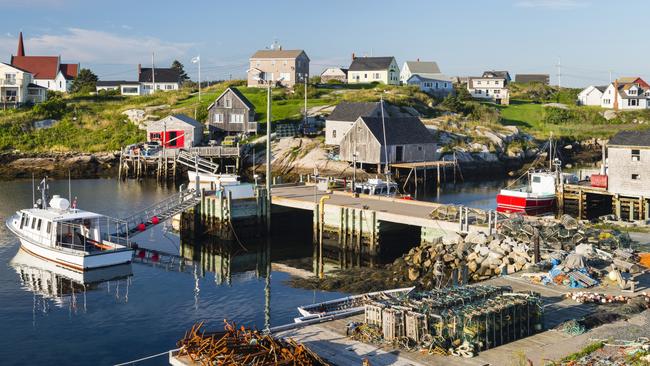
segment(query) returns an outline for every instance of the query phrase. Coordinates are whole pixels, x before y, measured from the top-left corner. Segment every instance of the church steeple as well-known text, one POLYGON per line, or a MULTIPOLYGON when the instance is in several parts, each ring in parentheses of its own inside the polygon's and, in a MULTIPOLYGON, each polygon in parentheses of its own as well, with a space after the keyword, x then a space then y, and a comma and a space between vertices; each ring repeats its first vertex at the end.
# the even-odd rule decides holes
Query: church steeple
POLYGON ((15 56, 25 56, 24 46, 23 41, 23 35, 20 31, 18 43, 17 55, 15 56))

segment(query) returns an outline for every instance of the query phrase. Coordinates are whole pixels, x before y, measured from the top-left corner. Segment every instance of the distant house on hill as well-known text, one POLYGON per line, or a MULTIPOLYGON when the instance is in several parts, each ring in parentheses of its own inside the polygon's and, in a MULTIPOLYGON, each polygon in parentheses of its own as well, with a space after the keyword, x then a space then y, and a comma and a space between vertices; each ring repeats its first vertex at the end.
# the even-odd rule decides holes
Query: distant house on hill
POLYGON ((168 148, 189 148, 200 144, 203 137, 203 125, 199 122, 183 114, 177 114, 168 116, 160 120, 149 123, 146 128, 148 141, 156 141, 168 148))
POLYGON ((20 32, 19 36, 17 54, 11 56, 11 65, 26 71, 33 75, 32 83, 46 88, 53 91, 66 92, 70 90, 71 84, 78 74, 80 65, 78 64, 61 63, 61 56, 26 56, 25 51, 22 32, 20 32))
POLYGON ((388 155, 388 163, 431 161, 436 159, 436 142, 433 136, 418 117, 386 118, 382 121, 382 117, 359 117, 340 143, 340 158, 344 161, 353 161, 356 153, 356 161, 363 164, 375 164, 379 166, 386 163, 386 151, 388 155))
POLYGON ((646 109, 650 108, 650 89, 645 85, 649 85, 643 79, 639 78, 620 78, 611 83, 603 93, 601 101, 601 107, 619 110, 633 110, 646 109))
POLYGON ((482 77, 470 77, 467 84, 467 89, 473 98, 492 101, 497 104, 501 104, 505 105, 509 104, 509 91, 507 86, 510 81, 510 77, 507 71, 485 71, 482 77))
POLYGON ((348 83, 351 84, 378 82, 393 85, 398 85, 400 73, 399 68, 394 57, 356 57, 353 53, 352 62, 348 70, 348 83))
POLYGON ((268 82, 277 83, 283 86, 292 87, 296 83, 304 83, 309 78, 309 68, 310 60, 304 50, 283 50, 281 46, 274 45, 274 49, 256 51, 249 59, 249 68, 247 71, 248 87, 259 87, 266 86, 268 82))
POLYGON ((134 81, 116 80, 118 81, 96 81, 96 92, 109 91, 118 91, 121 95, 130 96, 142 95, 142 86, 140 82, 134 81))
POLYGON ((181 79, 179 71, 173 68, 161 68, 155 67, 152 74, 152 68, 142 68, 140 63, 138 65, 138 80, 142 85, 142 94, 150 94, 156 91, 168 91, 179 90, 181 85, 181 79))
POLYGON ((540 83, 545 85, 549 85, 550 83, 550 76, 547 74, 517 74, 515 77, 515 82, 520 83, 540 83))
POLYGON ((606 84, 605 86, 590 86, 584 89, 578 94, 578 98, 577 103, 578 105, 589 106, 600 106, 601 104, 603 94, 607 88, 606 84))
POLYGON ((320 78, 322 83, 326 83, 330 81, 335 80, 345 83, 347 82, 348 69, 337 67, 328 67, 321 73, 320 78))
POLYGON ((33 75, 27 71, 5 63, 0 63, 0 106, 3 108, 8 105, 17 107, 26 104, 34 104, 42 102, 47 99, 47 89, 33 83, 33 75))
POLYGON ((417 60, 419 61, 408 61, 404 63, 400 73, 400 80, 403 84, 410 85, 416 85, 423 91, 439 97, 444 97, 452 93, 453 93, 453 84, 450 78, 440 72, 440 70, 436 62, 425 62, 417 60))
POLYGON ((211 136, 215 133, 257 133, 258 124, 255 121, 255 107, 237 88, 229 87, 208 107, 208 118, 207 123, 211 136))

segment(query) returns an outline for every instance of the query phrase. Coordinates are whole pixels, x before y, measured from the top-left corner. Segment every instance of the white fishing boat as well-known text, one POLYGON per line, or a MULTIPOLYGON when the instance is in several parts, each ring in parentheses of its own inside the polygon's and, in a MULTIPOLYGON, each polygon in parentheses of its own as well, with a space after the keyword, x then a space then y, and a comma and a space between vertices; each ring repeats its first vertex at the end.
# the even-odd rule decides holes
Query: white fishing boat
POLYGON ((299 322, 327 316, 339 315, 344 313, 349 315, 362 312, 366 304, 370 302, 379 300, 388 297, 398 297, 408 295, 415 287, 406 287, 408 288, 391 289, 391 290, 372 292, 358 295, 354 295, 319 303, 297 307, 301 317, 293 319, 295 322, 299 322))
POLYGON ((34 208, 20 210, 6 221, 7 228, 19 238, 24 250, 32 255, 55 263, 59 265, 82 271, 90 269, 117 265, 131 262, 133 253, 128 238, 128 228, 126 222, 99 214, 70 207, 70 201, 57 195, 49 199, 47 192, 47 183, 45 178, 38 187, 41 192, 41 198, 34 203, 34 208))
POLYGON ((240 176, 235 174, 220 174, 203 172, 199 171, 188 170, 189 186, 194 187, 198 179, 198 190, 215 191, 223 190, 225 194, 231 194, 233 199, 254 198, 255 194, 254 184, 250 183, 245 183, 240 181, 240 176))
POLYGON ((359 183, 355 184, 355 193, 361 194, 381 196, 396 196, 398 192, 398 187, 397 183, 390 181, 385 181, 379 178, 373 178, 375 179, 370 179, 366 182, 359 183))

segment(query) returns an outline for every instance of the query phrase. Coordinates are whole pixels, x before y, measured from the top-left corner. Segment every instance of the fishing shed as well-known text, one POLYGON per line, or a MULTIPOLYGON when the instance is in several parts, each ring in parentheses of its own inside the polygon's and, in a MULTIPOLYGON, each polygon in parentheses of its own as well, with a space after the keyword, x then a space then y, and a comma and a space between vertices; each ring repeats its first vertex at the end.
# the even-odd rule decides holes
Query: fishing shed
POLYGON ((415 162, 432 161, 436 159, 436 142, 432 134, 417 117, 398 117, 386 118, 382 121, 381 117, 359 117, 340 143, 340 156, 341 160, 352 162, 356 151, 356 161, 360 163, 375 164, 386 164, 386 151, 389 164, 403 162, 415 162))
POLYGON ((202 141, 203 137, 203 125, 199 122, 183 114, 177 114, 168 116, 160 120, 152 122, 147 125, 147 141, 156 141, 168 148, 188 148, 199 145, 202 141))

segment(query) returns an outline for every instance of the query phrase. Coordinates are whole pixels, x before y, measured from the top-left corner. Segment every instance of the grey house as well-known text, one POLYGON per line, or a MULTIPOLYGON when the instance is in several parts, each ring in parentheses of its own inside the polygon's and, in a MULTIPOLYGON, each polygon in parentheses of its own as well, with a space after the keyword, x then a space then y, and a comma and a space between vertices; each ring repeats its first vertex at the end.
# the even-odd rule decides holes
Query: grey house
POLYGON ((432 161, 436 159, 436 143, 434 138, 418 117, 401 117, 385 118, 383 122, 381 117, 359 117, 340 143, 340 159, 346 161, 353 161, 353 153, 357 153, 357 162, 371 164, 386 164, 386 149, 388 150, 388 163, 432 161))
POLYGON ((325 143, 328 145, 338 145, 349 130, 359 117, 381 117, 380 102, 340 102, 335 108, 330 115, 326 118, 325 135, 325 143))
POLYGON ((637 197, 650 197, 650 130, 643 131, 621 131, 611 138, 607 145, 608 159, 608 191, 612 193, 637 197))
POLYGON ((258 125, 255 121, 255 106, 237 89, 229 86, 208 108, 208 118, 207 123, 210 134, 219 133, 233 134, 240 133, 256 133, 258 125))

